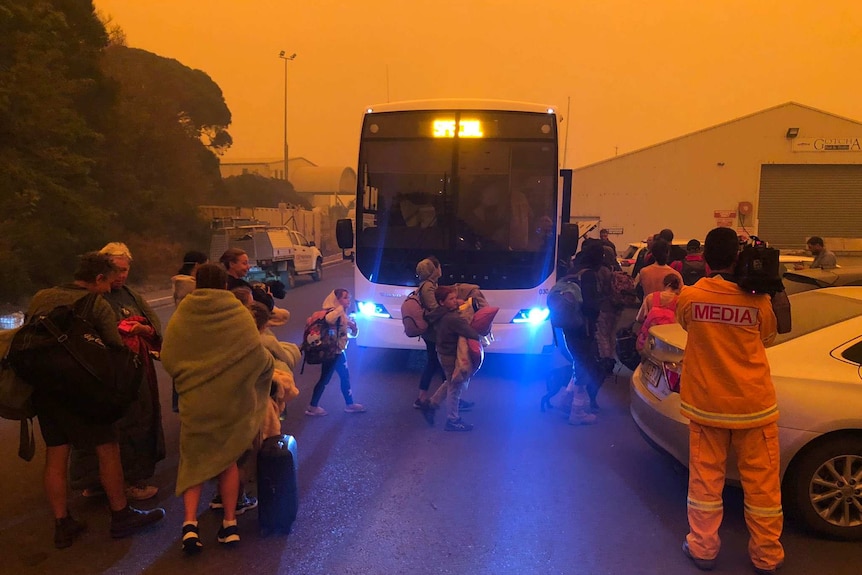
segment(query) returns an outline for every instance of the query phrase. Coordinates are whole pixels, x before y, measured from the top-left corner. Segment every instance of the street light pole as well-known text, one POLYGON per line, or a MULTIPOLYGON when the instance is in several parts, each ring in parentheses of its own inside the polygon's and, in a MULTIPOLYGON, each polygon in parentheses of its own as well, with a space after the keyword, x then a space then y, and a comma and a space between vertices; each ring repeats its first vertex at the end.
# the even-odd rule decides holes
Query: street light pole
POLYGON ((284 50, 280 51, 279 56, 284 62, 284 137, 283 141, 284 143, 283 158, 284 178, 286 182, 288 179, 288 161, 289 157, 288 136, 288 62, 294 60, 297 56, 296 52, 287 57, 284 50))

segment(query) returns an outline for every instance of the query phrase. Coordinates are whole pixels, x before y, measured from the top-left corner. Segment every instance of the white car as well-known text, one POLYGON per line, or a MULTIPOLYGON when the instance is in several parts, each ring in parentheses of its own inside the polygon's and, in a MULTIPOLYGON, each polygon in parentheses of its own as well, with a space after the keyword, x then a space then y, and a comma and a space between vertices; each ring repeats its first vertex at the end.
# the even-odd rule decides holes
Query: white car
MULTIPOLYGON (((791 296, 792 331, 778 336, 767 352, 780 409, 779 432, 783 502, 785 510, 815 532, 841 539, 862 540, 862 349, 862 287, 839 287, 806 291, 791 296)), ((688 420, 680 414, 679 386, 686 384, 680 378, 686 334, 678 323, 653 327, 645 348, 645 357, 632 376, 630 411, 638 427, 652 443, 686 466, 689 458, 688 420)), ((728 480, 739 482, 735 459, 728 463, 728 480)))
MULTIPOLYGON (((626 251, 619 256, 618 261, 623 271, 632 276, 634 265, 636 263, 641 251, 646 248, 646 242, 632 242, 627 247, 626 251)), ((689 240, 680 240, 674 239, 672 243, 675 246, 680 246, 684 251, 689 240)))
POLYGON ((814 259, 812 256, 805 256, 785 254, 779 254, 779 262, 782 267, 781 272, 782 274, 799 269, 807 268, 814 259))

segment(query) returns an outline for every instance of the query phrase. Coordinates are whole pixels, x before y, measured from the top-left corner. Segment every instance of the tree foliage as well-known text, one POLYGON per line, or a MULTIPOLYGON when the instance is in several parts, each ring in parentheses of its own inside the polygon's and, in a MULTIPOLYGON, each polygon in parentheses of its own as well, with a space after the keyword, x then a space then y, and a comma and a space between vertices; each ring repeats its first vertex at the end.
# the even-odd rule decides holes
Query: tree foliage
POLYGON ((99 248, 107 241, 126 241, 136 254, 133 274, 146 273, 147 262, 165 261, 171 270, 184 250, 205 247, 207 223, 201 220, 195 206, 211 201, 223 189, 218 169, 218 155, 232 143, 227 129, 232 117, 219 88, 208 75, 173 60, 124 46, 122 31, 112 26, 110 44, 105 26, 96 15, 91 0, 0 0, 0 301, 17 299, 43 287, 68 281, 78 253, 99 248))
POLYGON ((93 158, 101 142, 100 134, 90 125, 95 103, 110 101, 111 94, 99 70, 98 57, 106 41, 104 31, 87 2, 68 0, 0 0, 0 295, 12 297, 68 277, 75 255, 92 247, 107 219, 105 209, 89 200, 99 189, 92 176, 93 158))
POLYGON ((105 145, 97 170, 97 177, 111 204, 120 229, 143 236, 172 238, 185 243, 200 243, 204 226, 199 225, 196 206, 212 195, 214 188, 220 184, 217 155, 231 140, 226 128, 230 121, 230 114, 220 89, 205 73, 186 67, 175 60, 120 45, 111 45, 104 51, 103 70, 118 86, 118 100, 110 112, 111 128, 105 132, 105 145))

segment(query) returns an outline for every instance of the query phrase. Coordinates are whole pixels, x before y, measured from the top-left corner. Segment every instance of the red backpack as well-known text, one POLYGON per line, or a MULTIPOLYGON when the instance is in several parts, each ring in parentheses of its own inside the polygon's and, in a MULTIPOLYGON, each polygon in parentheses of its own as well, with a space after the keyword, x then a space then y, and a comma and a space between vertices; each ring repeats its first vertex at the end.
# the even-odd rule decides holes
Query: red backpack
POLYGON ((651 327, 657 325, 671 324, 676 322, 676 317, 675 313, 678 301, 676 297, 670 302, 662 306, 661 301, 661 292, 657 291, 650 294, 653 299, 652 306, 644 321, 639 334, 636 346, 639 351, 643 349, 651 327))

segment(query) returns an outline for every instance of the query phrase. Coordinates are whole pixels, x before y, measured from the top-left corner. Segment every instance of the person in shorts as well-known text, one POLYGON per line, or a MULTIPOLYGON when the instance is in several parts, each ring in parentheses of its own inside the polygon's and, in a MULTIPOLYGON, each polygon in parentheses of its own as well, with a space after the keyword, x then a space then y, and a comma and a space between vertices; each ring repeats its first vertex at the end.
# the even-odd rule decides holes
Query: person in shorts
MULTIPOLYGON (((72 518, 68 506, 68 468, 72 445, 76 448, 94 448, 98 459, 99 474, 111 511, 110 535, 115 538, 126 537, 141 528, 161 520, 165 514, 164 509, 158 508, 147 511, 139 510, 128 505, 119 444, 112 425, 92 423, 71 409, 68 404, 43 391, 39 385, 34 385, 33 401, 46 447, 44 478, 46 495, 55 519, 54 545, 57 549, 69 547, 86 528, 86 524, 72 518)), ((117 269, 108 255, 91 252, 81 257, 72 283, 42 290, 35 294, 27 312, 27 319, 46 314, 58 306, 71 305, 91 293, 103 294, 110 291, 117 269)), ((95 328, 106 345, 119 348, 123 346, 111 306, 101 297, 96 300, 91 317, 95 328)))

